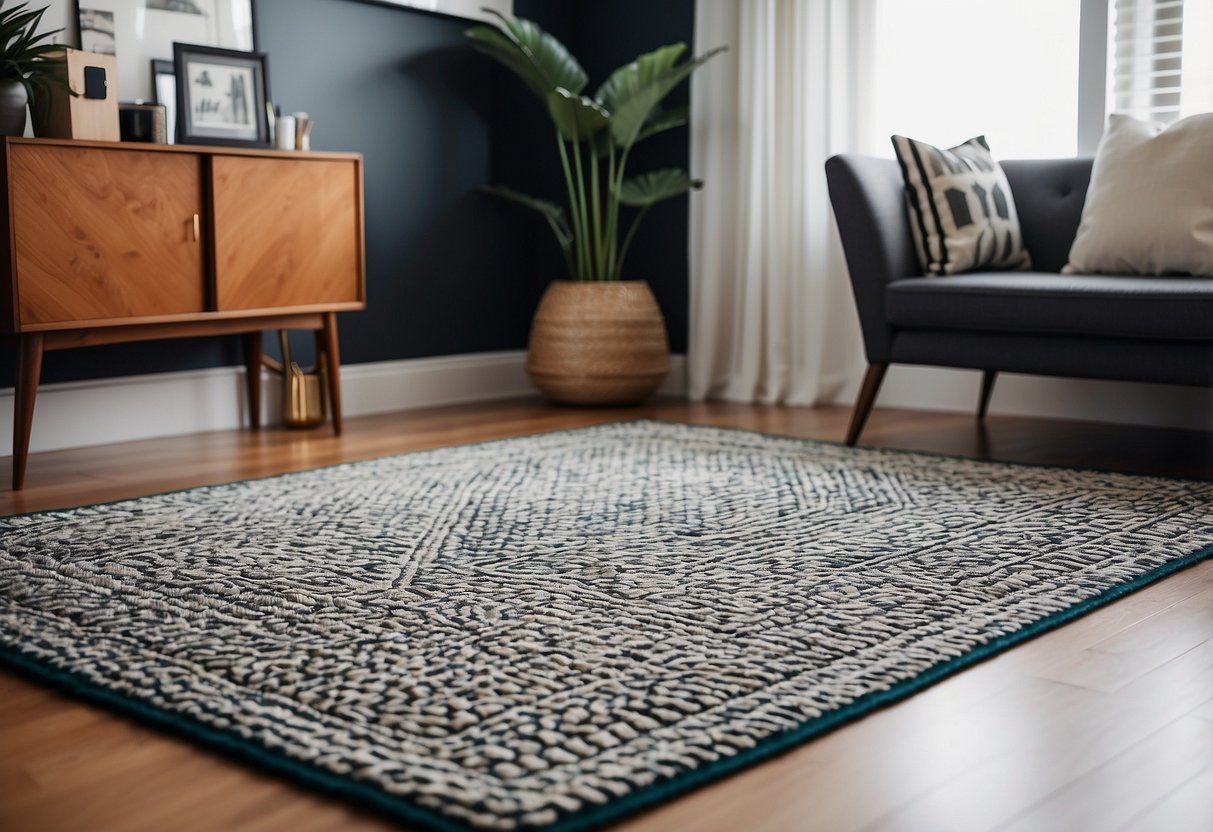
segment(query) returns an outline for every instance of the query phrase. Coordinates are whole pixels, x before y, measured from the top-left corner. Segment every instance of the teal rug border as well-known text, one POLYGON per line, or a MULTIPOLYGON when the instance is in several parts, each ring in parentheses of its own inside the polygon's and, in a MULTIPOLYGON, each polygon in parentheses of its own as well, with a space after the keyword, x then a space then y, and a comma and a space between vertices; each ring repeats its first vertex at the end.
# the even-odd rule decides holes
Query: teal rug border
MULTIPOLYGON (((587 808, 542 828, 548 832, 573 832, 595 828, 620 820, 791 749, 851 721, 906 698, 955 673, 1056 628, 1157 581, 1213 557, 1213 544, 1175 559, 1018 630, 995 639, 883 691, 873 691, 844 706, 770 738, 738 754, 654 784, 603 805, 587 808)), ((323 770, 186 716, 166 711, 93 682, 84 675, 56 667, 13 648, 0 648, 0 664, 85 700, 99 703, 127 716, 198 742, 205 746, 386 815, 392 819, 443 832, 465 832, 475 828, 385 792, 375 786, 323 770)), ((90 505, 31 512, 15 516, 50 514, 196 490, 207 490, 245 482, 275 479, 306 471, 355 465, 367 459, 251 479, 184 489, 90 505)), ((647 419, 626 420, 454 446, 442 446, 392 455, 402 456, 435 451, 445 447, 492 444, 533 436, 570 433, 607 425, 641 422, 688 425, 677 420, 647 419)), ((1016 467, 1082 470, 1076 468, 981 460, 906 450, 873 448, 877 450, 1016 467)), ((771 434, 741 428, 689 425, 804 442, 838 445, 827 441, 771 434)), ((1128 475, 1133 477, 1190 481, 1175 478, 1128 475)))

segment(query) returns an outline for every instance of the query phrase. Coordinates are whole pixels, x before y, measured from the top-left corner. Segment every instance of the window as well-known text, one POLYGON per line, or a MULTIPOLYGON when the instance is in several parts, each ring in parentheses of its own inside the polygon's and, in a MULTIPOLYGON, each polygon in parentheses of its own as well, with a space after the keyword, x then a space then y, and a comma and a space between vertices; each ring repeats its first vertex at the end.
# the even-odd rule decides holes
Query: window
POLYGON ((952 145, 984 132, 997 158, 1061 157, 1094 152, 1108 112, 1119 112, 1167 123, 1194 113, 1213 112, 1213 0, 867 0, 872 6, 869 95, 863 100, 864 151, 889 156, 888 137, 895 132, 940 145, 952 145))
POLYGON ((873 21, 871 101, 867 102, 867 151, 890 156, 889 135, 898 133, 943 146, 955 145, 978 134, 986 134, 997 159, 1074 156, 1077 148, 1080 0, 876 0, 873 21))
POLYGON ((1167 123, 1194 113, 1213 111, 1213 0, 1113 0, 1112 77, 1110 88, 1110 110, 1167 123))

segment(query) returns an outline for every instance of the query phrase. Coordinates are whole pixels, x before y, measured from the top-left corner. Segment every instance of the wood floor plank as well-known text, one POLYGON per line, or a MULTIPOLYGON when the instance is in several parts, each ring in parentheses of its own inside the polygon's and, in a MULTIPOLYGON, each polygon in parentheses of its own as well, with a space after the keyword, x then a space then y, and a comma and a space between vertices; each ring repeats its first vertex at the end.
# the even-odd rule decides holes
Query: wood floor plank
POLYGON ((1172 791, 1159 801, 1143 810, 1119 828, 1124 832, 1158 832, 1162 830, 1184 830, 1213 829, 1213 779, 1213 765, 1188 780, 1177 783, 1172 791))
MULTIPOLYGON (((1131 828, 1208 832, 1208 770, 1213 770, 1213 747, 1182 746, 1185 776, 1116 802, 1116 812, 1083 811, 1084 801, 1103 790, 1136 789, 1135 749, 1167 750, 1172 724, 1196 733, 1213 724, 1213 642, 1206 610, 1213 607, 1213 563, 1206 561, 797 749, 618 825, 632 832, 766 830, 983 829, 1021 817, 1115 820, 1131 828)), ((11 673, 0 673, 0 828, 8 832, 72 830, 245 830, 315 832, 395 828, 373 815, 52 691, 11 673)), ((647 416, 838 442, 850 416, 845 408, 799 408, 661 401, 635 409, 573 409, 521 399, 347 420, 344 436, 282 430, 235 431, 34 454, 24 492, 0 492, 0 514, 92 503, 466 442, 476 442, 647 416)), ((877 409, 862 440, 867 444, 1005 461, 1213 479, 1213 434, 997 417, 980 426, 970 415, 877 409)))
POLYGON ((1213 721, 1213 700, 1203 706, 1193 711, 1192 715, 1196 717, 1208 720, 1213 721))
MULTIPOLYGON (((1170 797, 1177 782, 1185 783, 1207 771, 1209 748, 1213 747, 1213 724, 1193 718, 1183 718, 1171 723, 1108 762, 1053 793, 1044 801, 999 828, 999 832, 1069 832, 1076 829, 1095 829, 1110 830, 1125 826, 1147 810, 1170 797), (1124 788, 1125 783, 1134 783, 1134 788, 1124 788)), ((1213 793, 1205 793, 1206 805, 1213 805, 1213 793)), ((1162 826, 1154 829, 1173 829, 1178 827, 1162 826)))
MULTIPOLYGON (((1000 723, 984 726, 983 741, 999 746, 1001 752, 937 789, 889 813, 868 829, 897 831, 953 829, 976 830, 999 829, 1177 722, 1198 723, 1190 714, 1206 703, 1213 688, 1213 644, 1188 651, 1112 695, 1056 683, 1056 689, 1043 706, 1033 707, 1028 703, 1000 723)), ((1119 782, 1119 788, 1138 791, 1146 806, 1165 795, 1156 788, 1141 795, 1144 786, 1130 777, 1119 782)), ((1069 829, 1106 829, 1093 818, 1100 808, 1079 802, 1068 809, 1075 813, 1091 812, 1093 822, 1070 825, 1069 829)), ((1213 741, 1202 748, 1204 763, 1213 762, 1213 741)))
POLYGON ((1110 635, 1079 651, 1058 654, 1050 666, 1037 671, 1037 675, 1074 685, 1079 685, 1110 692, 1120 688, 1187 651, 1213 638, 1213 587, 1189 597, 1147 618, 1110 635))

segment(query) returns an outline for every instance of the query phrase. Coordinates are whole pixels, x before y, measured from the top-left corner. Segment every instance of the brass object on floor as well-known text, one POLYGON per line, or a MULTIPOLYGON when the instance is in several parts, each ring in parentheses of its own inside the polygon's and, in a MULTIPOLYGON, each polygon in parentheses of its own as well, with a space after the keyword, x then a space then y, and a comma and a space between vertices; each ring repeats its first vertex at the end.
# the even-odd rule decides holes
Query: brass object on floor
POLYGON ((283 360, 283 377, 282 400, 283 424, 290 428, 310 428, 322 424, 326 419, 323 375, 318 368, 312 371, 304 371, 297 362, 292 360, 287 332, 279 330, 279 339, 283 360))

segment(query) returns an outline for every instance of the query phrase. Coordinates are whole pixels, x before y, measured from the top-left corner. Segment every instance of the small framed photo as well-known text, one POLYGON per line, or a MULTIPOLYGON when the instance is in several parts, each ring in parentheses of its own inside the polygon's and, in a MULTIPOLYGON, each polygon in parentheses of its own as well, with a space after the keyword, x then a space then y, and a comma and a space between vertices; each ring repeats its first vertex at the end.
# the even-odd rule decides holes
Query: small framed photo
POLYGON ((252 147, 267 147, 271 145, 266 103, 269 99, 267 60, 265 54, 174 42, 174 65, 176 80, 176 101, 177 142, 181 144, 203 144, 252 147))
POLYGON ((171 60, 151 59, 153 102, 165 106, 166 114, 166 121, 167 141, 171 144, 176 142, 176 77, 174 64, 171 60))

